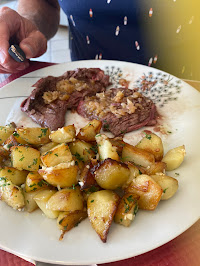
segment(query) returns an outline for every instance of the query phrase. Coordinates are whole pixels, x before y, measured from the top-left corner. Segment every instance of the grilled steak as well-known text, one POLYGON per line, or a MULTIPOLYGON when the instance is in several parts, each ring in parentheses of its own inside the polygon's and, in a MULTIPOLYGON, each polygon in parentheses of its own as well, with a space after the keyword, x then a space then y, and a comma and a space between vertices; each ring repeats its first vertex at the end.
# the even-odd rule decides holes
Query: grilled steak
POLYGON ((21 106, 21 110, 26 113, 33 121, 44 127, 48 127, 52 130, 55 130, 65 125, 65 116, 67 109, 73 109, 77 108, 78 104, 82 100, 87 96, 91 96, 99 92, 105 91, 106 87, 110 84, 109 81, 109 76, 104 74, 104 71, 98 68, 80 68, 73 71, 68 71, 61 76, 57 77, 50 76, 41 79, 32 86, 36 88, 31 92, 29 97, 22 102, 21 106))
POLYGON ((99 119, 103 122, 103 130, 112 132, 116 136, 123 135, 128 132, 139 129, 144 126, 156 124, 156 107, 154 103, 148 98, 147 98, 138 92, 129 89, 121 88, 117 88, 115 89, 111 89, 101 93, 97 93, 95 96, 87 97, 79 103, 77 111, 80 115, 90 120, 93 119, 99 119))

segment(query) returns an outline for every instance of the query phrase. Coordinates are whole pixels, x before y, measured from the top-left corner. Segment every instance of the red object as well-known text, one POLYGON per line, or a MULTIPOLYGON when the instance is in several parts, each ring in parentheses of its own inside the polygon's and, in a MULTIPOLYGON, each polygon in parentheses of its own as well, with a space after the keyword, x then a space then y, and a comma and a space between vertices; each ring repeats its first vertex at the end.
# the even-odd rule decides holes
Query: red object
MULTIPOLYGON (((192 227, 187 230, 182 234, 173 240, 162 246, 158 248, 144 254, 128 259, 121 261, 104 264, 97 264, 103 266, 200 266, 200 220, 198 220, 192 227)), ((32 266, 33 264, 25 261, 17 256, 11 254, 7 252, 0 250, 0 266, 32 266)), ((52 63, 38 62, 30 62, 30 66, 25 70, 17 74, 13 74, 8 77, 4 82, 0 83, 0 87, 2 87, 8 83, 21 76, 35 70, 48 66, 53 65, 52 63)))

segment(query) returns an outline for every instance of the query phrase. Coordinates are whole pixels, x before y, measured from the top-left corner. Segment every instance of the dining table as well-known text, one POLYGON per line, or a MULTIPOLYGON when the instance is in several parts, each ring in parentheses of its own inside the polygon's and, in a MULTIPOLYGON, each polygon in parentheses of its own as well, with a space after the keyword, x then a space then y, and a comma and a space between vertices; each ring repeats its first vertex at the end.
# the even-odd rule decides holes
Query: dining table
MULTIPOLYGON (((184 232, 169 242, 161 246, 146 253, 130 258, 124 260, 106 263, 102 264, 97 264, 103 266, 168 266, 200 266, 200 218, 188 229, 184 232)), ((28 68, 20 72, 12 74, 0 74, 0 89, 7 84, 20 77, 26 74, 39 69, 53 65, 53 63, 44 62, 30 61, 30 64, 28 68)), ((31 266, 35 264, 35 262, 28 259, 22 258, 1 249, 0 250, 0 266, 31 266)), ((200 81, 184 79, 183 81, 189 84, 200 92, 200 81)))

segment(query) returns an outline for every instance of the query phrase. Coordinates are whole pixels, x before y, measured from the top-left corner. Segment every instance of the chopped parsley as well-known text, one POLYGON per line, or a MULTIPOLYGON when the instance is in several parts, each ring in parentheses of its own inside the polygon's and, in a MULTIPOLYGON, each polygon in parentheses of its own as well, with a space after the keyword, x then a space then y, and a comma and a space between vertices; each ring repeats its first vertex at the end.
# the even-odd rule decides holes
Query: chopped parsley
POLYGON ((42 138, 42 136, 46 136, 48 129, 49 128, 43 128, 45 129, 41 128, 41 132, 42 132, 40 136, 38 136, 38 138, 42 138))
POLYGON ((167 131, 167 133, 171 134, 172 132, 171 131, 167 131))
POLYGON ((98 148, 95 144, 95 146, 93 146, 89 149, 92 150, 96 155, 98 152, 98 148))
POLYGON ((38 159, 36 158, 34 159, 33 160, 33 165, 36 165, 38 161, 38 159))
POLYGON ((22 156, 21 160, 20 158, 19 161, 24 161, 22 160, 26 157, 22 156))
POLYGON ((74 155, 77 159, 79 161, 84 161, 84 160, 80 155, 80 154, 76 152, 74 155))
POLYGON ((145 137, 150 140, 151 140, 151 135, 146 133, 147 132, 143 132, 145 133, 145 137))
POLYGON ((169 188, 165 188, 163 191, 163 193, 166 193, 166 190, 169 188))
POLYGON ((92 193, 98 191, 98 188, 95 186, 91 186, 87 191, 87 193, 92 193))
POLYGON ((136 215, 139 209, 138 204, 139 203, 136 203, 133 214, 136 215))
POLYGON ((14 132, 13 135, 14 136, 18 138, 19 136, 20 135, 16 132, 14 132))
POLYGON ((53 154, 58 157, 58 154, 57 153, 53 154))
POLYGON ((129 203, 134 202, 134 200, 132 195, 130 195, 130 196, 126 198, 129 203))
POLYGON ((59 222, 60 225, 63 221, 65 219, 63 218, 62 218, 59 222))
POLYGON ((7 172, 10 173, 12 172, 9 168, 7 172))
POLYGON ((140 169, 139 172, 140 176, 142 173, 140 169))
POLYGON ((95 202, 93 201, 95 200, 91 200, 91 203, 95 202))

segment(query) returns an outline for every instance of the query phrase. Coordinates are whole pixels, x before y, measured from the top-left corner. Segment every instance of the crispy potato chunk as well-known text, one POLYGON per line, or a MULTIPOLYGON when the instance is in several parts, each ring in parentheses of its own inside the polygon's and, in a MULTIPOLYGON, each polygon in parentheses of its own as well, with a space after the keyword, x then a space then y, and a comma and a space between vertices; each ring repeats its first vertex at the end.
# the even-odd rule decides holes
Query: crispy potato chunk
POLYGON ((120 199, 118 195, 112 191, 108 190, 100 190, 102 191, 95 192, 91 194, 88 198, 87 205, 88 216, 92 226, 101 239, 104 243, 106 242, 109 230, 115 214, 120 199))
POLYGON ((81 172, 79 180, 79 184, 81 188, 81 190, 83 190, 92 186, 96 186, 97 184, 96 180, 95 179, 94 174, 92 170, 93 166, 92 163, 87 163, 89 164, 86 164, 81 172))
POLYGON ((160 185, 157 184, 154 180, 154 179, 147 175, 143 174, 141 174, 135 178, 126 190, 126 193, 133 193, 141 197, 139 198, 138 202, 138 205, 140 209, 150 210, 154 210, 157 206, 161 198, 163 191, 160 185))
POLYGON ((9 152, 2 146, 0 146, 0 163, 7 159, 8 159, 9 155, 9 152))
POLYGON ((100 131, 102 126, 102 122, 98 120, 92 120, 92 121, 88 123, 85 127, 81 128, 77 136, 78 139, 83 140, 87 142, 93 142, 95 141, 95 137, 100 131))
POLYGON ((50 132, 49 128, 40 128, 34 127, 36 128, 17 128, 16 131, 19 136, 20 137, 29 144, 37 145, 41 144, 45 144, 49 142, 50 142, 49 137, 50 132))
POLYGON ((34 198, 38 192, 39 191, 27 192, 24 190, 26 189, 23 189, 23 193, 25 202, 25 210, 30 213, 37 209, 38 207, 37 203, 35 202, 34 198))
POLYGON ((167 167, 166 168, 167 171, 171 171, 177 169, 182 163, 184 159, 186 153, 184 144, 181 146, 177 147, 172 149, 168 151, 162 160, 162 162, 166 163, 167 167))
POLYGON ((22 171, 14 168, 12 167, 5 167, 0 170, 0 175, 1 177, 5 177, 9 180, 15 185, 19 186, 23 184, 24 183, 25 183, 28 172, 23 170, 22 171))
POLYGON ((140 149, 131 145, 126 143, 127 144, 123 147, 122 156, 122 161, 126 162, 128 161, 132 162, 137 165, 145 167, 151 166, 150 165, 155 162, 155 160, 154 155, 142 149, 140 149))
POLYGON ((121 157, 122 153, 123 147, 127 144, 124 142, 122 137, 116 137, 114 138, 109 138, 110 143, 111 141, 112 146, 116 147, 117 154, 118 153, 121 157))
POLYGON ((118 161, 120 160, 117 152, 117 148, 113 146, 112 145, 107 136, 102 134, 97 134, 95 138, 98 146, 98 150, 100 158, 102 161, 108 158, 118 161))
POLYGON ((27 175, 26 179, 25 188, 26 192, 28 192, 37 191, 41 189, 48 188, 50 186, 43 178, 38 172, 31 172, 27 175))
POLYGON ((17 145, 21 144, 25 145, 28 144, 26 141, 21 138, 17 132, 14 132, 13 134, 9 136, 4 143, 4 147, 6 147, 6 149, 11 150, 9 149, 13 146, 19 146, 17 145))
POLYGON ((65 187, 72 187, 70 186, 75 185, 78 183, 77 178, 78 171, 78 167, 76 166, 74 161, 70 162, 72 163, 63 163, 53 167, 46 168, 44 167, 38 171, 39 173, 43 178, 45 180, 50 184, 56 187, 64 188, 65 187))
POLYGON ((74 142, 69 145, 71 152, 76 158, 79 161, 87 162, 88 161, 95 157, 95 154, 93 150, 92 149, 92 144, 85 142, 81 140, 75 140, 74 142))
POLYGON ((60 230, 63 231, 62 236, 61 234, 60 240, 62 239, 64 234, 73 228, 77 226, 78 226, 79 223, 86 218, 87 218, 87 211, 81 210, 75 210, 77 211, 60 212, 60 213, 57 219, 57 225, 60 230))
POLYGON ((148 167, 144 169, 145 174, 149 175, 153 175, 157 173, 164 173, 166 169, 166 163, 162 162, 156 162, 152 164, 148 167))
POLYGON ((127 188, 134 178, 140 174, 140 170, 132 163, 130 162, 128 162, 126 163, 130 171, 130 174, 128 180, 124 183, 122 187, 123 189, 127 188))
POLYGON ((174 178, 161 173, 156 175, 151 175, 151 179, 152 177, 161 187, 163 191, 163 193, 161 199, 162 200, 166 200, 170 198, 175 194, 178 189, 178 180, 177 180, 174 178))
POLYGON ((0 144, 3 144, 9 136, 13 133, 15 129, 12 124, 11 124, 4 126, 0 126, 0 144))
POLYGON ((151 132, 146 133, 147 132, 143 132, 145 133, 145 138, 144 136, 140 141, 135 147, 145 150, 148 152, 152 153, 154 156, 156 161, 161 161, 163 157, 163 151, 164 153, 163 144, 161 138, 155 134, 151 132))
POLYGON ((23 208, 25 205, 24 197, 21 188, 13 184, 11 181, 4 177, 0 177, 0 199, 7 203, 10 206, 14 209, 18 210, 23 208))
POLYGON ((40 146, 39 150, 41 154, 42 155, 52 149, 58 145, 59 144, 54 142, 50 142, 46 144, 45 144, 41 146, 40 146))
POLYGON ((58 211, 70 211, 83 210, 83 197, 80 190, 78 186, 74 186, 71 188, 67 188, 60 190, 53 195, 48 201, 47 204, 47 208, 51 210, 58 211))
POLYGON ((64 163, 72 161, 72 155, 68 145, 64 143, 56 146, 41 156, 41 160, 44 166, 46 167, 50 167, 55 166, 61 163, 64 163))
POLYGON ((42 211, 48 218, 53 219, 57 218, 59 214, 59 211, 54 211, 47 208, 47 203, 50 198, 56 193, 56 191, 47 189, 49 190, 42 190, 38 191, 36 195, 35 194, 34 199, 38 206, 42 211))
POLYGON ((115 215, 114 219, 115 223, 121 224, 122 225, 128 228, 133 221, 138 211, 138 202, 139 196, 133 193, 127 193, 121 199, 116 212, 115 215))
POLYGON ((50 137, 51 140, 56 143, 68 143, 73 141, 76 136, 76 131, 74 125, 70 125, 65 127, 60 128, 56 131, 51 132, 50 137))
POLYGON ((40 161, 40 152, 34 148, 22 146, 15 146, 11 147, 11 156, 12 166, 17 169, 20 170, 36 171, 39 169, 40 161))
POLYGON ((106 189, 116 189, 123 186, 124 183, 126 183, 130 175, 130 171, 126 164, 110 159, 106 159, 106 160, 99 164, 99 165, 95 170, 94 175, 95 173, 95 179, 98 185, 103 188, 106 189))

